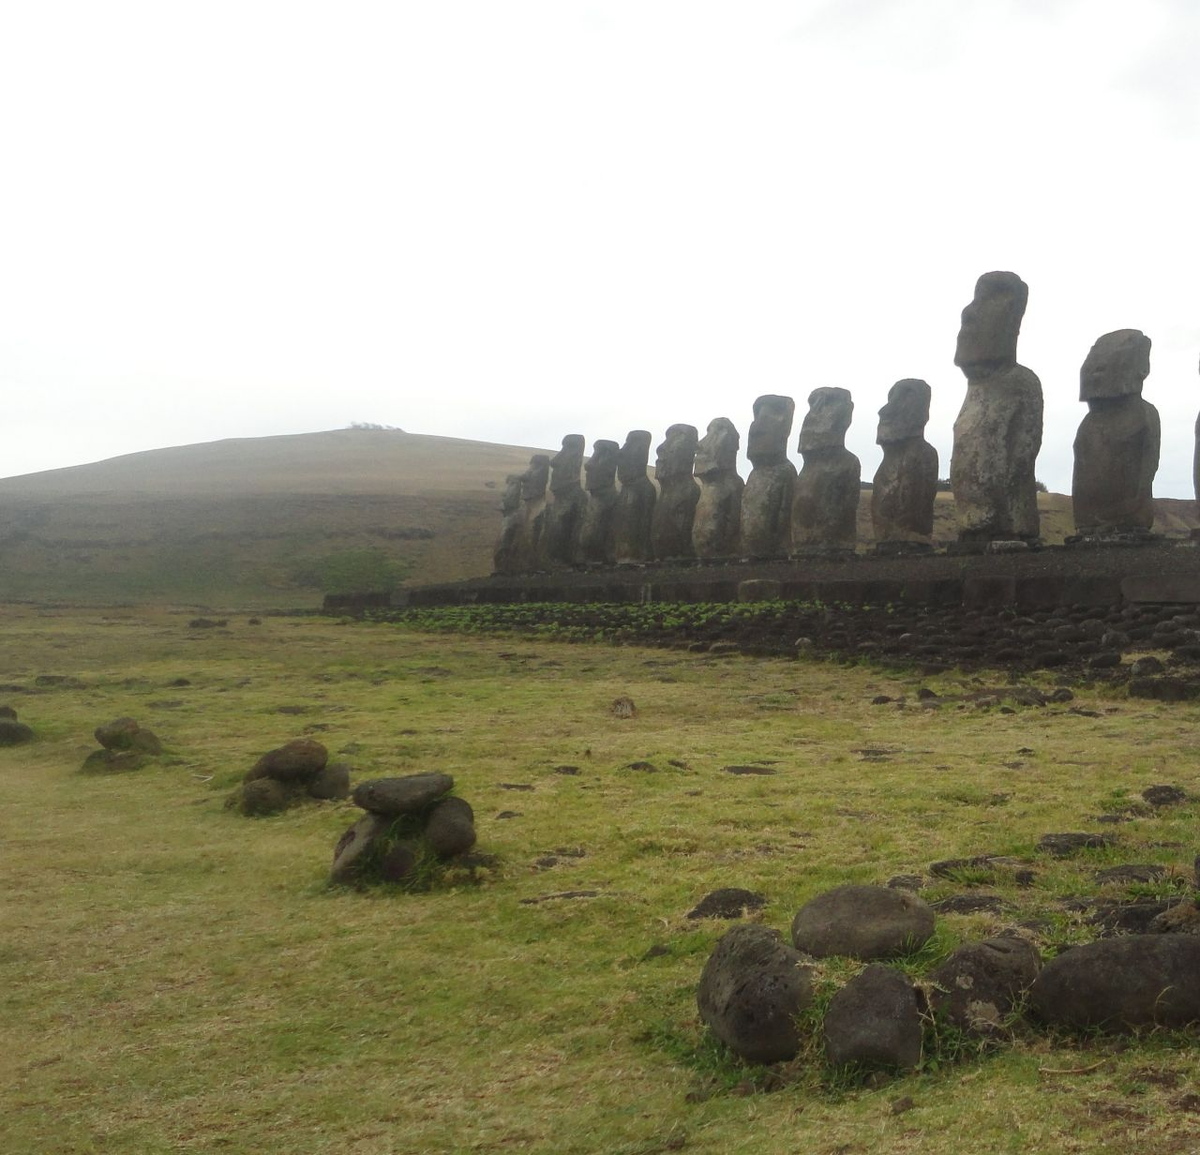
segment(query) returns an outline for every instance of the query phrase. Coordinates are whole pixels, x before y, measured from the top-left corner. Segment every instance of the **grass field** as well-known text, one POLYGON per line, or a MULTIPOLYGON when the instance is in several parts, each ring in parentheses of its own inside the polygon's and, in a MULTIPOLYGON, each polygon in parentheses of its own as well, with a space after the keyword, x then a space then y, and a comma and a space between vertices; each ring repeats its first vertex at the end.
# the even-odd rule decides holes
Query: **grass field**
MULTIPOLYGON (((925 871, 932 860, 989 851, 1033 856, 1039 880, 1029 890, 995 887, 1014 907, 1003 915, 942 916, 930 959, 962 940, 1041 916, 1047 953, 1092 934, 1061 900, 1097 891, 1090 873, 1111 862, 1156 862, 1191 871, 1198 806, 1189 803, 1106 828, 1093 823, 1159 782, 1200 794, 1194 742, 1200 707, 1138 701, 1075 687, 1088 718, 1063 706, 997 711, 916 708, 917 676, 817 661, 763 661, 638 649, 438 635, 312 618, 231 618, 228 630, 189 630, 191 611, 0 609, 6 666, 1 695, 38 734, 34 745, 0 751, 4 937, 0 938, 3 1151, 15 1153, 459 1153, 752 1153, 1192 1152, 1200 1148, 1197 1039, 1169 1034, 1125 1042, 1055 1039, 1023 1030, 994 1055, 927 1055, 927 1070, 872 1089, 831 1080, 811 1055, 771 1080, 723 1055, 700 1030, 693 997, 702 965, 727 923, 687 921, 689 908, 716 886, 745 886, 768 897, 762 921, 785 932, 799 904, 831 885, 925 871), (362 777, 445 769, 475 809, 481 849, 500 856, 488 877, 422 895, 330 890, 324 882, 335 840, 358 812, 349 803, 317 804, 258 821, 225 811, 222 799, 260 752, 308 732, 362 777), (160 735, 168 751, 155 767, 116 776, 79 775, 96 724, 127 713, 160 735), (1031 848, 1046 831, 1115 829, 1122 845, 1066 861, 1038 860, 1031 848), (723 766, 764 762, 775 774, 736 776, 723 766), (909 709, 869 704, 876 694, 908 695, 909 709), (633 697, 638 716, 614 718, 613 698, 633 697)), ((947 697, 977 682, 945 675, 928 684, 947 697)), ((930 899, 963 890, 962 881, 931 884, 930 899)))

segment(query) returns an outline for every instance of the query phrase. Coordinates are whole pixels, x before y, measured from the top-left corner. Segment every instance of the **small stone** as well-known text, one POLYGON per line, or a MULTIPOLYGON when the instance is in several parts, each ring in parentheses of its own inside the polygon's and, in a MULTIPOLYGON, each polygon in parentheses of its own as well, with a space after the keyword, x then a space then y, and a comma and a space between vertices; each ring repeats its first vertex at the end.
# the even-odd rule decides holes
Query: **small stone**
POLYGON ((687 915, 688 919, 696 920, 706 918, 736 919, 745 917, 747 912, 760 909, 766 905, 766 896, 741 888, 720 888, 706 895, 687 915))
POLYGON ((1073 832, 1044 834, 1039 840, 1037 850, 1057 858, 1067 857, 1084 849, 1097 849, 1113 845, 1116 840, 1112 835, 1073 832))
POLYGON ((1162 661, 1152 655, 1147 655, 1134 660, 1130 667, 1133 677, 1144 677, 1163 673, 1165 668, 1162 661))
POLYGON ((80 767, 82 772, 103 772, 112 773, 139 770, 146 764, 145 757, 137 752, 101 749, 91 752, 80 767))
POLYGON ((1194 900, 1175 903, 1152 919, 1148 928, 1150 933, 1161 934, 1184 934, 1195 935, 1200 934, 1200 908, 1194 900))
POLYGON ((931 904, 931 908, 938 914, 953 914, 966 915, 980 913, 999 913, 1009 906, 1001 896, 994 894, 961 894, 947 897, 931 904))
POLYGON ((1155 864, 1125 864, 1097 871, 1093 877, 1099 885, 1118 884, 1127 885, 1134 884, 1148 884, 1162 877, 1166 872, 1165 867, 1155 864))
POLYGON ((874 963, 846 984, 831 1000, 823 1024, 826 1058, 832 1066, 854 1063, 869 1066, 915 1068, 920 1061, 923 1030, 921 997, 906 975, 893 968, 874 963))
POLYGON ((332 763, 327 765, 309 781, 307 788, 309 796, 319 800, 342 800, 350 796, 350 769, 345 763, 332 763))
POLYGON ((270 778, 261 778, 242 784, 238 808, 244 816, 265 816, 278 813, 286 809, 292 799, 291 793, 282 783, 270 778))
POLYGON ((407 776, 376 779, 360 783, 354 790, 352 797, 355 804, 364 809, 385 816, 394 817, 407 813, 418 813, 453 787, 453 779, 450 775, 438 772, 428 772, 407 776))
POLYGON ((163 747, 161 741, 153 732, 140 728, 132 737, 130 749, 136 752, 152 756, 157 756, 163 754, 163 747))
POLYGON ((468 851, 477 839, 473 819, 473 810, 465 799, 458 797, 447 797, 436 803, 426 819, 424 834, 431 847, 440 858, 446 858, 468 851))
POLYGON ((17 721, 17 713, 15 709, 6 705, 0 706, 0 720, 6 720, 17 721))
POLYGON ((1159 807, 1173 805, 1184 802, 1187 797, 1186 793, 1179 787, 1171 785, 1156 785, 1147 788, 1142 793, 1142 797, 1150 806, 1159 807))

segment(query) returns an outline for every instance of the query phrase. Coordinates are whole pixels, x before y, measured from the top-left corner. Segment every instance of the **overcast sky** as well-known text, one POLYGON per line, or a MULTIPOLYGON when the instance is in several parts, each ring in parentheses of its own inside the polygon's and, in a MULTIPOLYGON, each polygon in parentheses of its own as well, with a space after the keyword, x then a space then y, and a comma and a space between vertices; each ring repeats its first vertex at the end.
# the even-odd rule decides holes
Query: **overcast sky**
POLYGON ((5 429, 0 475, 19 474, 173 444, 383 423, 422 433, 552 447, 567 431, 620 440, 627 430, 730 417, 745 435, 754 397, 771 391, 795 396, 800 417, 813 387, 850 388, 857 408, 848 440, 869 478, 877 467, 876 413, 895 379, 922 376, 934 389, 929 435, 948 475, 952 425, 966 387, 952 360, 959 315, 982 271, 1011 268, 1031 286, 1019 356, 1043 381, 1047 426, 1037 474, 1055 490, 1069 491, 1080 365, 1094 339, 1113 328, 1142 328, 1154 341, 1145 395, 1164 417, 1158 496, 1192 497, 1193 426, 1200 406, 1200 4, 1193 0, 415 0, 309 3, 298 0, 8 0, 0 5, 0 381, 5 429))

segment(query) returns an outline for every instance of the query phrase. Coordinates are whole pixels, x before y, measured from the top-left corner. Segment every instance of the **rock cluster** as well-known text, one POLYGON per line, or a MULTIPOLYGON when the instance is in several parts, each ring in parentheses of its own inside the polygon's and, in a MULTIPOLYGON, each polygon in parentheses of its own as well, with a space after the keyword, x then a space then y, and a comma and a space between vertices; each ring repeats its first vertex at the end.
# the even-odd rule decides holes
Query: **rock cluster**
POLYGON ((455 783, 450 775, 434 771, 407 776, 376 779, 358 784, 351 798, 366 813, 346 830, 336 845, 329 879, 334 884, 380 882, 400 883, 412 887, 428 880, 432 867, 465 854, 476 842, 473 811, 467 800, 449 793, 455 783))
POLYGON ((101 748, 88 755, 80 769, 84 771, 112 772, 138 769, 145 765, 148 759, 161 754, 164 750, 160 741, 151 731, 142 729, 134 718, 122 717, 96 727, 94 735, 101 748))
POLYGON ((249 816, 262 816, 278 813, 302 799, 339 800, 349 795, 350 770, 346 765, 338 763, 330 764, 326 747, 313 739, 303 738, 291 741, 262 755, 246 774, 242 784, 228 799, 227 806, 249 816))
POLYGON ((31 741, 34 736, 33 730, 27 725, 18 721, 16 710, 9 706, 0 706, 0 747, 22 745, 31 741))

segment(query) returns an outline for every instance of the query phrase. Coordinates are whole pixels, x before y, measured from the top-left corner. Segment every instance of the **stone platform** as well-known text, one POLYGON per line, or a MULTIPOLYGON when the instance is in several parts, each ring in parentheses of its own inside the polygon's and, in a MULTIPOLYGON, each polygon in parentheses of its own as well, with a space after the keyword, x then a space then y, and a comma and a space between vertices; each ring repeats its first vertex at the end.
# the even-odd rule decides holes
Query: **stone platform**
MULTIPOLYGON (((1068 605, 1107 606, 1126 604, 1200 604, 1200 546, 1190 540, 1167 539, 1144 545, 1081 548, 1051 547, 1007 553, 962 556, 945 553, 901 557, 860 554, 845 560, 731 562, 727 564, 653 565, 482 578, 397 591, 388 604, 395 607, 534 602, 718 602, 780 599, 861 605, 900 603, 940 606, 1046 608, 1068 605)), ((352 597, 326 600, 326 610, 354 611, 368 606, 352 597)))

